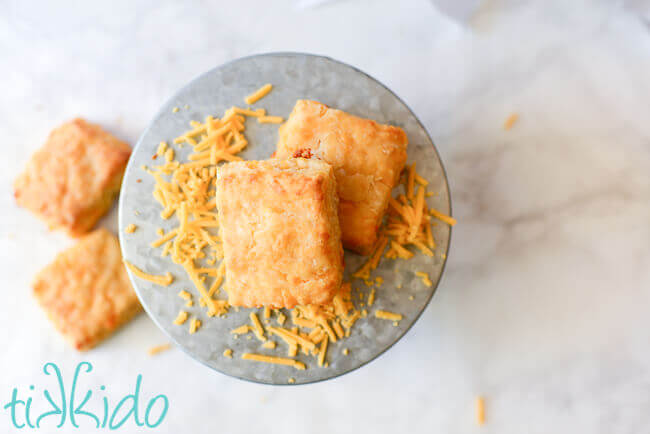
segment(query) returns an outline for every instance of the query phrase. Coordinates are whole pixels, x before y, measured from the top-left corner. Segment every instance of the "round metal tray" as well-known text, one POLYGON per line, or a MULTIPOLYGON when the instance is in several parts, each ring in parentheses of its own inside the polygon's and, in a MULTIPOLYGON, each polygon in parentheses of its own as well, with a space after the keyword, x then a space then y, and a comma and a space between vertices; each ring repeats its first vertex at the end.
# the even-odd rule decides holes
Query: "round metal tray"
MULTIPOLYGON (((297 356, 309 366, 304 372, 288 367, 241 360, 241 353, 252 352, 285 356, 284 344, 279 342, 276 350, 264 350, 256 339, 234 338, 230 330, 248 321, 249 309, 232 310, 224 317, 209 318, 198 303, 188 309, 177 294, 182 288, 196 294, 196 290, 182 268, 148 244, 157 237, 156 228, 170 230, 177 225, 175 216, 167 221, 160 218, 161 207, 152 196, 154 181, 140 166, 154 164, 152 157, 161 141, 169 142, 188 129, 190 120, 202 120, 207 115, 219 116, 232 105, 243 106, 243 98, 264 83, 273 83, 273 91, 255 106, 267 108, 267 113, 287 118, 297 99, 312 99, 359 116, 402 127, 409 137, 408 162, 417 161, 418 172, 430 182, 428 189, 436 194, 428 199, 428 205, 446 213, 450 212, 450 198, 445 172, 436 149, 423 126, 407 106, 389 89, 358 69, 326 57, 291 53, 274 53, 242 58, 216 68, 194 79, 165 104, 142 135, 134 150, 125 174, 119 204, 119 234, 124 258, 149 273, 160 274, 170 271, 176 278, 170 287, 160 287, 130 275, 134 287, 147 313, 162 330, 191 357, 218 371, 241 379, 270 384, 287 384, 290 377, 300 384, 325 380, 351 371, 371 361, 388 349, 406 333, 424 310, 436 289, 445 265, 451 231, 447 225, 440 224, 433 227, 436 249, 434 258, 419 254, 409 261, 383 259, 373 276, 381 276, 385 281, 376 291, 376 300, 367 317, 357 321, 349 337, 328 347, 328 367, 318 367, 313 357, 297 356), (178 327, 172 322, 182 308, 200 319, 203 325, 196 334, 189 334, 187 324, 178 327), (395 327, 393 322, 376 319, 372 313, 377 308, 401 313, 405 318, 395 327), (414 275, 414 271, 427 271, 434 286, 427 287, 414 275), (124 234, 124 228, 133 222, 139 228, 134 234, 124 234), (222 356, 225 348, 233 349, 233 359, 222 356), (350 351, 348 355, 341 354, 344 347, 350 351)), ((245 130, 250 145, 240 155, 246 159, 268 159, 275 148, 278 125, 260 124, 249 118, 245 130)), ((364 257, 345 251, 346 278, 364 262, 364 257)), ((175 148, 178 160, 183 161, 189 152, 189 147, 175 148)), ((352 280, 353 286, 367 293, 370 289, 362 281, 352 280)))

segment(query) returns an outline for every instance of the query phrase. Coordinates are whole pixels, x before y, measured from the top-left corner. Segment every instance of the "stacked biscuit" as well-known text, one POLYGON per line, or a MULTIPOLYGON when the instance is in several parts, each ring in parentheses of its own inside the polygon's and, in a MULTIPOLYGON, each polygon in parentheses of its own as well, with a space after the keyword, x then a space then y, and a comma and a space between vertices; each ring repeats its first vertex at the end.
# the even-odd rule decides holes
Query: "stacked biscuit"
POLYGON ((55 260, 36 276, 33 286, 35 296, 58 330, 79 350, 90 349, 140 312, 141 308, 124 268, 117 238, 105 229, 98 229, 89 233, 100 219, 110 208, 119 191, 123 174, 131 152, 129 145, 105 131, 99 126, 80 119, 75 119, 53 130, 42 148, 33 155, 24 172, 16 179, 14 189, 16 202, 42 219, 53 229, 64 229, 71 237, 80 238, 76 245, 58 255, 55 260))
POLYGON ((362 254, 370 254, 377 240, 377 234, 394 187, 406 162, 407 137, 402 129, 357 117, 312 101, 299 100, 286 123, 280 128, 277 148, 272 160, 227 163, 218 169, 216 194, 226 272, 226 287, 230 305, 246 307, 270 306, 274 308, 313 304, 320 305, 329 303, 340 289, 343 273, 343 246, 362 254))

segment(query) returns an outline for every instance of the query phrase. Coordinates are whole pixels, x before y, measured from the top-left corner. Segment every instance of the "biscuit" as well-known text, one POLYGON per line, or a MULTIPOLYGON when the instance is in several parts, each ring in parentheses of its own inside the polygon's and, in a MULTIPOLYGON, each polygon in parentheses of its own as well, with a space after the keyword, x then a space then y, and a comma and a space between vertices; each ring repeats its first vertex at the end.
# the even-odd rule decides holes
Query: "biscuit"
POLYGON ((398 182, 406 161, 408 140, 402 128, 379 124, 374 121, 357 117, 313 101, 299 100, 287 121, 279 130, 279 139, 274 157, 279 158, 288 158, 296 156, 319 158, 332 165, 336 176, 339 196, 339 214, 343 246, 362 254, 369 254, 377 239, 377 232, 388 204, 392 190, 398 182))
POLYGON ((42 270, 36 277, 33 284, 34 295, 56 328, 77 350, 84 351, 95 346, 142 310, 137 297, 131 286, 124 266, 117 238, 105 229, 98 229, 80 239, 77 244, 59 254, 53 262, 42 270))
POLYGON ((230 305, 248 307, 266 306, 291 308, 298 304, 323 304, 329 302, 340 287, 343 270, 343 254, 337 208, 336 182, 331 166, 321 160, 296 159, 235 162, 225 164, 218 169, 216 195, 226 272, 226 286, 230 305))
POLYGON ((122 178, 131 150, 128 144, 116 138, 97 125, 89 123, 82 119, 74 119, 53 130, 50 134, 44 146, 33 155, 25 170, 16 180, 14 186, 15 199, 19 205, 31 211, 46 221, 51 228, 63 228, 72 236, 81 236, 90 230, 101 216, 107 212, 120 188, 122 178))

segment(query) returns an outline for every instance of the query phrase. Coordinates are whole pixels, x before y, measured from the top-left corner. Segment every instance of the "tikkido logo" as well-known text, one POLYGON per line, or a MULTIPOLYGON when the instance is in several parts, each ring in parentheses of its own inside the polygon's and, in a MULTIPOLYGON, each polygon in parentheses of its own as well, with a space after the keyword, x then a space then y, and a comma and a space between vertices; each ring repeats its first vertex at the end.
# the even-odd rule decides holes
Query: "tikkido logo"
POLYGON ((24 392, 15 387, 8 402, 1 407, 9 414, 11 424, 17 429, 28 428, 37 429, 42 427, 57 428, 91 428, 115 430, 130 422, 140 427, 156 428, 161 425, 169 408, 169 399, 162 393, 146 401, 146 408, 141 397, 142 374, 137 375, 133 392, 112 403, 107 394, 107 388, 102 384, 94 394, 90 389, 80 390, 79 381, 80 377, 94 370, 90 362, 80 362, 76 368, 68 391, 61 371, 55 363, 50 362, 43 366, 43 373, 54 381, 54 385, 49 389, 43 386, 41 395, 32 384, 28 392, 24 392))

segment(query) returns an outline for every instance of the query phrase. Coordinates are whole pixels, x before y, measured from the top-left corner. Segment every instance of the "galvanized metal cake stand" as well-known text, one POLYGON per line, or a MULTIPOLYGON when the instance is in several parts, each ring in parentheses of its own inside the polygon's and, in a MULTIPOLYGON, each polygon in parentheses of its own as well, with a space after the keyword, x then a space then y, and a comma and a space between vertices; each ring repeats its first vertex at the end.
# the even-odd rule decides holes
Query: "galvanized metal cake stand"
MULTIPOLYGON (((150 273, 161 274, 170 271, 177 279, 168 287, 160 287, 130 275, 134 287, 146 311, 156 324, 187 354, 214 370, 237 378, 268 384, 288 384, 289 377, 295 379, 295 385, 325 380, 347 373, 371 361, 388 349, 406 333, 422 313, 434 293, 444 269, 450 238, 450 228, 442 223, 432 229, 437 244, 434 258, 419 254, 409 261, 383 259, 373 276, 381 276, 385 282, 377 289, 375 303, 368 316, 356 323, 349 338, 329 345, 328 367, 318 367, 313 357, 298 356, 309 368, 301 372, 291 367, 265 364, 240 359, 244 351, 285 356, 285 351, 263 349, 257 339, 233 338, 230 330, 248 321, 248 310, 232 311, 224 318, 210 318, 198 304, 187 309, 177 293, 182 289, 196 292, 183 269, 148 244, 157 237, 156 230, 161 227, 167 232, 177 225, 175 217, 167 221, 160 219, 160 206, 152 196, 154 180, 140 168, 150 164, 160 141, 170 141, 188 129, 189 120, 202 120, 209 114, 219 116, 232 105, 243 106, 243 98, 264 83, 273 83, 274 90, 256 105, 267 109, 269 114, 287 117, 297 99, 312 99, 353 114, 402 127, 409 137, 408 162, 417 161, 417 171, 430 181, 429 190, 436 194, 427 199, 430 206, 446 213, 450 212, 450 195, 443 165, 429 135, 411 110, 389 89, 358 69, 326 57, 293 53, 272 53, 243 58, 218 67, 198 77, 183 88, 162 107, 136 145, 125 174, 119 204, 119 232, 124 258, 150 273), (189 335, 187 326, 173 326, 173 320, 182 308, 201 319, 203 325, 197 333, 189 335), (396 327, 392 322, 373 318, 374 308, 403 313, 404 318, 396 327), (415 274, 415 270, 429 272, 433 286, 427 288, 415 274), (132 222, 139 227, 134 234, 125 234, 123 229, 132 222), (233 359, 222 356, 227 347, 233 350, 233 359), (341 354, 344 347, 349 349, 349 355, 341 354)), ((245 129, 250 145, 241 155, 246 159, 267 159, 274 150, 277 139, 277 124, 260 124, 249 118, 245 129)), ((347 277, 363 263, 364 258, 347 251, 345 257, 347 277)), ((177 150, 177 158, 183 162, 189 152, 188 146, 177 150)), ((369 288, 361 281, 353 280, 353 286, 367 292, 369 288)))

